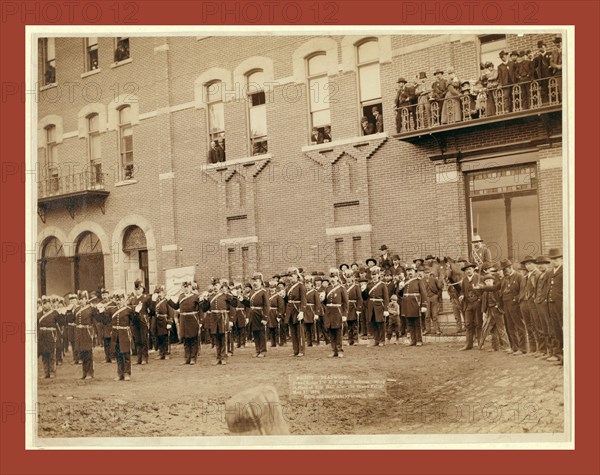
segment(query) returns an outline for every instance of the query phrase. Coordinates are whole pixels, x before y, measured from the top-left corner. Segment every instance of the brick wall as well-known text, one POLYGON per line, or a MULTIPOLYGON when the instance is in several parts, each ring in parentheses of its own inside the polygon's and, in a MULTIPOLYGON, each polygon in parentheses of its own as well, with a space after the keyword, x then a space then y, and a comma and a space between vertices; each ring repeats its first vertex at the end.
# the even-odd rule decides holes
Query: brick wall
MULTIPOLYGON (((112 68, 112 38, 99 38, 100 72, 83 78, 82 38, 57 39, 57 76, 62 97, 51 101, 52 88, 41 94, 38 119, 53 113, 62 117, 65 134, 77 131, 79 111, 91 101, 81 95, 81 88, 93 82, 103 94, 93 101, 107 106, 117 95, 132 93, 139 99, 139 114, 147 114, 134 127, 135 183, 119 187, 117 131, 108 129, 101 134, 103 169, 108 172, 106 214, 92 204, 76 212, 74 220, 60 206, 49 209, 45 225, 38 218, 38 232, 55 225, 67 235, 83 221, 99 223, 111 242, 105 252, 106 285, 123 285, 113 280, 114 261, 121 258, 119 242, 112 242, 119 221, 134 214, 146 218, 156 238, 154 253, 158 281, 164 279, 164 270, 176 266, 196 265, 196 277, 203 286, 209 278, 241 267, 241 255, 247 256, 247 272, 257 269, 271 275, 295 264, 311 271, 340 263, 336 260, 364 261, 384 243, 407 260, 430 253, 455 257, 467 254, 468 228, 464 176, 458 164, 430 161, 440 150, 430 137, 411 143, 394 139, 395 123, 392 107, 398 75, 410 78, 424 70, 431 78, 434 68, 453 66, 460 78, 477 77, 479 64, 477 38, 467 36, 420 49, 418 43, 436 41, 433 35, 409 35, 392 38, 392 50, 407 52, 380 66, 384 125, 389 137, 355 144, 332 144, 331 150, 302 151, 309 143, 309 115, 306 85, 289 82, 293 74, 291 57, 296 49, 312 37, 271 37, 153 38, 130 38, 131 62, 112 68), (267 103, 269 157, 216 169, 206 168, 208 144, 207 110, 195 106, 194 80, 213 66, 233 73, 241 62, 253 55, 272 58, 276 85, 267 103), (64 82, 77 82, 80 92, 69 100, 64 82), (343 226, 361 226, 344 232, 343 226), (220 240, 244 237, 238 242, 220 240)), ((459 130, 447 138, 446 153, 463 152, 544 138, 548 130, 538 118, 526 119, 459 130)), ((543 250, 561 244, 562 217, 561 168, 555 164, 562 150, 556 146, 539 149, 539 199, 543 250)), ((330 77, 333 141, 356 138, 360 130, 356 72, 348 69, 330 77)), ((246 100, 232 97, 225 104, 226 144, 228 161, 250 156, 246 100)), ((64 169, 82 169, 88 165, 86 139, 70 136, 59 145, 59 160, 64 169)), ((542 37, 549 44, 554 35, 509 36, 510 48, 520 49, 542 37)), ((560 134, 560 118, 554 118, 550 129, 560 134)), ((43 150, 39 149, 38 159, 43 166, 43 150)), ((342 37, 331 37, 340 44, 342 37)))

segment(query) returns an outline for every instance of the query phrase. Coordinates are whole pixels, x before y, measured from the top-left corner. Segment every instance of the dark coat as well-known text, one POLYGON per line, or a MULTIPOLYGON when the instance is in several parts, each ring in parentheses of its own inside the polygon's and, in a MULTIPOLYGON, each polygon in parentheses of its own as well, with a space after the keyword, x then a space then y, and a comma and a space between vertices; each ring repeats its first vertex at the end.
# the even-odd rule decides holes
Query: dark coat
POLYGON ((325 328, 330 329, 338 329, 342 327, 343 317, 346 317, 348 313, 348 295, 344 285, 338 284, 335 286, 330 285, 326 290, 324 303, 325 307, 324 319, 323 323, 325 328))

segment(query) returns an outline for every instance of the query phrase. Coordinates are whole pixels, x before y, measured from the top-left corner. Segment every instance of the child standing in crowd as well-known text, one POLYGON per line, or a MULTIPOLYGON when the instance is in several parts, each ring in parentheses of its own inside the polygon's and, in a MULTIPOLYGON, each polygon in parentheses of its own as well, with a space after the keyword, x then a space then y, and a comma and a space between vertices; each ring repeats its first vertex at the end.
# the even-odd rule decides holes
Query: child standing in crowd
POLYGON ((391 341, 391 337, 395 332, 396 338, 395 344, 397 344, 400 338, 400 308, 398 302, 398 298, 395 294, 390 297, 390 302, 387 309, 389 314, 388 318, 387 331, 387 339, 388 345, 391 341))

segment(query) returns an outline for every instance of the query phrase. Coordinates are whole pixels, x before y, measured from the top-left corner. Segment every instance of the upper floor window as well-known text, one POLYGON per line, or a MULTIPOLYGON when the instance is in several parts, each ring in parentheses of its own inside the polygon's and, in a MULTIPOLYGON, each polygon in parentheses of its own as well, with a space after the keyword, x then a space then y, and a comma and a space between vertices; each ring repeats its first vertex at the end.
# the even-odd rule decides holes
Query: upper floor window
POLYGON ((56 69, 55 46, 55 38, 42 38, 42 59, 43 77, 43 81, 44 85, 54 84, 56 81, 56 69))
POLYGON ((46 176, 49 180, 50 188, 53 191, 58 191, 59 184, 58 171, 58 149, 56 139, 56 128, 54 125, 50 125, 45 128, 46 134, 46 176))
POLYGON ((115 50, 114 57, 115 62, 123 61, 130 58, 130 52, 129 37, 117 37, 115 50))
POLYGON ((265 77, 263 70, 256 70, 247 75, 247 96, 249 111, 250 144, 252 155, 260 155, 268 152, 267 122, 266 109, 266 97, 264 89, 265 77))
POLYGON ((98 37, 89 37, 84 39, 85 47, 85 71, 90 71, 98 69, 99 65, 98 60, 98 37))
POLYGON ((308 87, 311 133, 311 143, 318 144, 331 141, 331 119, 329 101, 330 94, 328 77, 327 72, 328 68, 327 57, 324 52, 320 52, 313 55, 307 59, 308 87))
POLYGON ((90 162, 90 175, 93 182, 101 182, 102 178, 101 151, 101 142, 99 127, 99 114, 92 114, 87 117, 88 131, 88 154, 90 162))
POLYGON ((206 101, 208 113, 208 117, 209 139, 210 147, 208 155, 208 163, 214 163, 225 161, 225 123, 224 114, 223 91, 223 81, 213 81, 206 86, 206 101))
POLYGON ((499 54, 502 50, 507 50, 507 40, 505 34, 493 34, 491 35, 485 35, 479 36, 480 48, 480 62, 483 66, 486 62, 492 62, 496 68, 501 62, 499 54))
POLYGON ((362 133, 366 135, 370 134, 383 132, 383 118, 382 99, 380 79, 379 46, 377 39, 369 39, 357 45, 357 63, 359 87, 359 95, 361 114, 361 127, 362 133))
POLYGON ((131 123, 131 106, 125 106, 119 109, 119 142, 121 166, 121 175, 124 180, 134 179, 133 145, 133 129, 131 123))

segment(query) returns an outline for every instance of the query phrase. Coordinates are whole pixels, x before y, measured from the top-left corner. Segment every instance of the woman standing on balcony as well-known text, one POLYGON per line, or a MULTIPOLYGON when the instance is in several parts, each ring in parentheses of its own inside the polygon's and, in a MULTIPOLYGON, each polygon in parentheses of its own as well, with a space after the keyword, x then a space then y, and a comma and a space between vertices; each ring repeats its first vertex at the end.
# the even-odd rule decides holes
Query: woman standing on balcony
POLYGON ((487 96, 486 103, 486 112, 485 114, 487 117, 496 115, 496 110, 494 96, 497 92, 498 84, 498 70, 494 66, 493 62, 486 62, 483 70, 481 79, 487 90, 486 92, 487 96))
POLYGON ((460 95, 460 80, 456 77, 448 86, 445 96, 444 103, 442 110, 442 116, 441 124, 450 124, 462 121, 462 115, 460 95))

